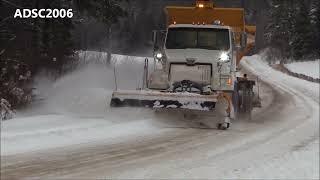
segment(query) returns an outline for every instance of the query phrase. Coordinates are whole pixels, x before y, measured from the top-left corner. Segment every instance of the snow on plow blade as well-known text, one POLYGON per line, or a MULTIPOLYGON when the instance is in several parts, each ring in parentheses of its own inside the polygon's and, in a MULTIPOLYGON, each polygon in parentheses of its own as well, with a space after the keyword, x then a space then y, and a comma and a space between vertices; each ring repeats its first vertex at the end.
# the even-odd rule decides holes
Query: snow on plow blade
POLYGON ((185 109, 206 111, 210 111, 214 109, 216 104, 218 95, 214 94, 215 95, 203 95, 191 93, 176 93, 153 91, 117 91, 113 93, 110 105, 113 107, 146 107, 150 108, 185 109))

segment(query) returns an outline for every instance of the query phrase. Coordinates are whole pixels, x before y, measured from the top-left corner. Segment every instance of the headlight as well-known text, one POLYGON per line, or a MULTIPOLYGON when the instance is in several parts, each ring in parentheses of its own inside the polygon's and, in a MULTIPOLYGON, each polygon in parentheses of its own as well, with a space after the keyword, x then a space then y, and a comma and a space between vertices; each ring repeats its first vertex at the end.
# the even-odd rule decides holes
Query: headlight
POLYGON ((158 60, 162 59, 163 55, 163 54, 159 52, 158 53, 157 52, 155 56, 158 60))
POLYGON ((222 62, 229 62, 230 60, 230 55, 229 57, 228 53, 224 52, 220 55, 219 61, 222 62))

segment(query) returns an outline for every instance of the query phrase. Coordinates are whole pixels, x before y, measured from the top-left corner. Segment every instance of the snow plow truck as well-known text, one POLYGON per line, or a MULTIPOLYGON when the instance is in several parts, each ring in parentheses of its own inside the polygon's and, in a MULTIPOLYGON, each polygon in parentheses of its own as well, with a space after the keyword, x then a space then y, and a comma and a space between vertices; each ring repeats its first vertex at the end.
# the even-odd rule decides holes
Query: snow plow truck
POLYGON ((231 119, 235 118, 242 114, 250 115, 253 108, 261 105, 259 96, 252 90, 256 82, 248 79, 242 76, 237 77, 238 66, 242 56, 252 49, 254 45, 255 31, 255 26, 246 26, 244 18, 244 8, 219 8, 210 0, 197 0, 194 7, 169 6, 164 9, 167 16, 167 29, 163 31, 153 31, 154 57, 155 68, 153 72, 148 73, 149 60, 145 59, 145 65, 143 79, 144 84, 142 88, 134 91, 114 90, 110 105, 113 107, 119 107, 130 106, 147 107, 157 109, 161 108, 178 110, 191 111, 210 112, 215 113, 216 104, 223 101, 225 105, 224 116, 218 121, 217 126, 220 129, 225 130, 229 128, 231 123, 231 119))

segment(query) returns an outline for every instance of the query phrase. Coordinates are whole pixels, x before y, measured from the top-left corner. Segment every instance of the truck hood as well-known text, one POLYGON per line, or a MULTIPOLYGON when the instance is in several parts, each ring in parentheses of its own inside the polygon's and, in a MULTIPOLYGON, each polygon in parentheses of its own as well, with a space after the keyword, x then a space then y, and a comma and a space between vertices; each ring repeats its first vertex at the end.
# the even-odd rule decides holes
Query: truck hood
POLYGON ((195 49, 166 49, 165 52, 167 59, 171 62, 186 62, 186 59, 190 59, 188 58, 195 59, 196 61, 196 63, 205 63, 214 62, 218 60, 222 52, 224 52, 225 51, 215 50, 195 49))

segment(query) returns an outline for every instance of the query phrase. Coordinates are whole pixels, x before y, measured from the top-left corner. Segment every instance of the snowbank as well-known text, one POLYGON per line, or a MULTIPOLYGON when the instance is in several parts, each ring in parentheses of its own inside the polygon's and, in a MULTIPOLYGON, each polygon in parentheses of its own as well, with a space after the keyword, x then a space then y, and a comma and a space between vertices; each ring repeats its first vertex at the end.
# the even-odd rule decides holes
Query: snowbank
POLYGON ((294 62, 289 64, 285 64, 285 67, 290 71, 296 73, 303 74, 310 77, 315 78, 320 78, 320 60, 316 60, 316 61, 297 62, 294 62))
POLYGON ((276 85, 276 84, 280 82, 285 84, 286 85, 296 89, 314 98, 319 102, 319 91, 320 85, 316 83, 310 82, 291 76, 288 75, 274 69, 267 64, 260 55, 252 55, 254 56, 250 56, 244 57, 242 61, 241 60, 241 65, 246 67, 247 68, 255 74, 260 75, 268 79, 273 79, 272 83, 276 85))

